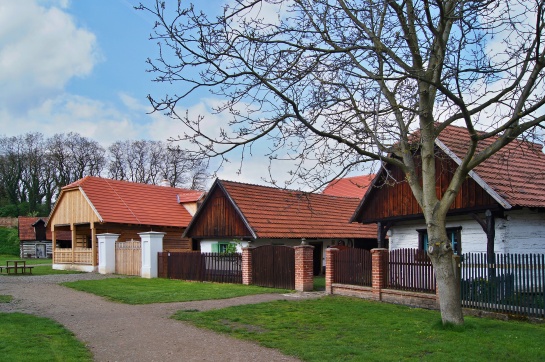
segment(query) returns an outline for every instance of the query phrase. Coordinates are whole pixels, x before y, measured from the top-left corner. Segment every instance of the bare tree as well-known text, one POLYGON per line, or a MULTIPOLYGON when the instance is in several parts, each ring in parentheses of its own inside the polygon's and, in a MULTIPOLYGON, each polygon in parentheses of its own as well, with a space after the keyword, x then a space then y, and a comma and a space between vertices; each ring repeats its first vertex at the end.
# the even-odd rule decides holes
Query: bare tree
POLYGON ((514 139, 533 130, 543 122, 544 82, 543 0, 239 0, 228 2, 220 14, 210 14, 211 8, 182 7, 181 2, 156 1, 152 5, 138 7, 153 14, 157 21, 152 39, 159 41, 160 51, 157 59, 148 61, 159 82, 181 82, 182 92, 156 99, 149 97, 154 109, 183 122, 187 132, 180 139, 191 143, 200 155, 225 157, 226 153, 236 148, 247 151, 258 142, 271 140, 270 157, 273 161, 280 156, 294 160, 293 176, 315 183, 343 175, 371 160, 386 162, 401 168, 424 214, 431 246, 428 251, 434 265, 438 285, 443 322, 463 323, 459 291, 453 270, 453 252, 445 230, 446 214, 468 173, 514 139), (437 198, 435 186, 435 139, 449 125, 456 122, 467 127, 469 146, 446 192, 437 198), (179 102, 189 95, 204 88, 226 101, 214 110, 230 115, 229 123, 216 133, 205 127, 206 118, 190 118, 180 110, 179 102), (413 153, 416 145, 422 160, 421 170, 417 169, 413 153), (485 142, 499 136, 494 142, 485 142))

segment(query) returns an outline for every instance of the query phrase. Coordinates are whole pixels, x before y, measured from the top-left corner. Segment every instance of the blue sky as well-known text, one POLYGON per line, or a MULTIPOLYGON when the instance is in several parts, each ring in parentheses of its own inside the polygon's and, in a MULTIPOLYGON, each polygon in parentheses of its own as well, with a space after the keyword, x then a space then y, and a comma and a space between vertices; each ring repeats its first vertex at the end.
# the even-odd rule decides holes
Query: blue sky
MULTIPOLYGON (((116 140, 139 139, 166 140, 179 134, 182 126, 159 114, 146 114, 151 110, 146 95, 161 96, 169 91, 167 84, 152 83, 153 75, 147 72, 146 59, 156 57, 158 49, 155 41, 148 40, 155 20, 148 14, 134 9, 137 0, 0 0, 0 135, 11 136, 37 131, 48 137, 56 133, 76 132, 96 140, 106 147, 116 140)), ((218 173, 219 177, 247 182, 260 183, 261 176, 267 173, 267 164, 260 155, 246 160, 242 175, 237 175, 238 163, 229 164, 218 173)), ((188 99, 181 106, 193 114, 207 114, 214 99, 205 97, 188 99)), ((209 115, 210 125, 216 125, 222 121, 220 116, 209 115)), ((207 6, 221 6, 223 0, 208 0, 207 6)), ((276 176, 281 180, 283 170, 279 169, 276 176)))

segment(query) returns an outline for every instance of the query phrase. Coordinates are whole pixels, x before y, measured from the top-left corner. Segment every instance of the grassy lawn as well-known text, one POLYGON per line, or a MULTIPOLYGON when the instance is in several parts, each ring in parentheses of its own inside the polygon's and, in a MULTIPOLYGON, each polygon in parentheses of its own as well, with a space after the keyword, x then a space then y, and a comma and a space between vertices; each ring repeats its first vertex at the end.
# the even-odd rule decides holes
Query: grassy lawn
POLYGON ((12 298, 12 296, 10 295, 4 295, 0 294, 0 303, 7 303, 11 302, 12 298))
POLYGON ((466 325, 460 328, 441 326, 439 312, 341 297, 326 297, 317 300, 283 301, 233 307, 205 312, 179 311, 174 317, 180 320, 189 321, 198 326, 229 334, 237 338, 251 340, 307 361, 335 361, 354 360, 377 361, 421 360, 432 361, 545 361, 545 326, 521 322, 508 322, 486 319, 466 318, 466 325))
MULTIPOLYGON (((33 258, 23 259, 20 258, 16 255, 0 254, 0 266, 5 266, 7 260, 26 260, 26 265, 35 265, 32 271, 32 275, 40 275, 63 274, 72 274, 79 273, 81 272, 75 271, 53 270, 51 266, 53 260, 49 259, 37 259, 33 258)), ((21 276, 22 274, 9 274, 10 276, 13 275, 21 276)), ((5 271, 1 275, 8 275, 5 271)), ((29 275, 31 274, 23 274, 25 275, 29 275)))
POLYGON ((92 361, 91 353, 87 349, 84 344, 76 339, 73 334, 55 322, 49 319, 20 313, 0 313, 0 359, 4 361, 92 361))
POLYGON ((271 293, 288 293, 288 290, 275 289, 235 284, 189 282, 177 280, 163 279, 121 278, 108 278, 110 279, 69 282, 62 284, 69 287, 102 296, 114 301, 130 304, 142 304, 172 302, 180 302, 200 300, 220 299, 224 299, 248 295, 271 293))
POLYGON ((29 258, 25 258, 21 259, 18 255, 0 254, 0 266, 5 266, 7 260, 26 260, 26 264, 28 265, 45 264, 51 265, 53 260, 49 259, 43 259, 29 258))
POLYGON ((325 289, 325 276, 314 276, 313 281, 313 290, 316 291, 324 291, 325 289))

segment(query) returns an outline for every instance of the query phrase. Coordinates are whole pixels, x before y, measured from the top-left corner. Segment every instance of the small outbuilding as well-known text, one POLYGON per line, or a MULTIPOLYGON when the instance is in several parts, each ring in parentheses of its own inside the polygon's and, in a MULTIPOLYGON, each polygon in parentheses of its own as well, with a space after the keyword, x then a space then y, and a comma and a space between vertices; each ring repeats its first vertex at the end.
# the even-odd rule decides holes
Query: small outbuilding
POLYGON ((224 252, 230 243, 236 243, 239 249, 246 246, 277 245, 295 246, 305 242, 314 246, 314 275, 320 274, 325 266, 325 249, 331 246, 341 245, 369 249, 377 246, 377 230, 375 225, 350 224, 349 220, 361 200, 357 197, 343 197, 289 190, 222 180, 217 179, 183 235, 193 240, 195 245, 200 246, 201 252, 224 252))
POLYGON ((186 251, 192 249, 190 241, 182 236, 204 192, 165 186, 159 186, 88 176, 62 188, 60 196, 51 213, 47 225, 52 235, 53 269, 73 269, 85 271, 98 271, 98 255, 97 234, 116 234, 119 242, 139 240, 139 233, 150 231, 164 233, 162 251, 186 251), (68 241, 60 240, 57 235, 62 232, 69 232, 71 236, 68 241))

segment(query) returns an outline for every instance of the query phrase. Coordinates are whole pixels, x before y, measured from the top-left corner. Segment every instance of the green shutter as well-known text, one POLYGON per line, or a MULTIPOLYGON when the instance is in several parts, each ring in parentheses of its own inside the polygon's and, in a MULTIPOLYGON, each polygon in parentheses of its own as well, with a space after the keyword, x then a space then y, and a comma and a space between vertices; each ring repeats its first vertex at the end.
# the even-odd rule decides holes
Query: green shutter
POLYGON ((216 243, 212 243, 211 247, 211 251, 215 253, 218 253, 219 251, 219 244, 217 241, 216 243))

